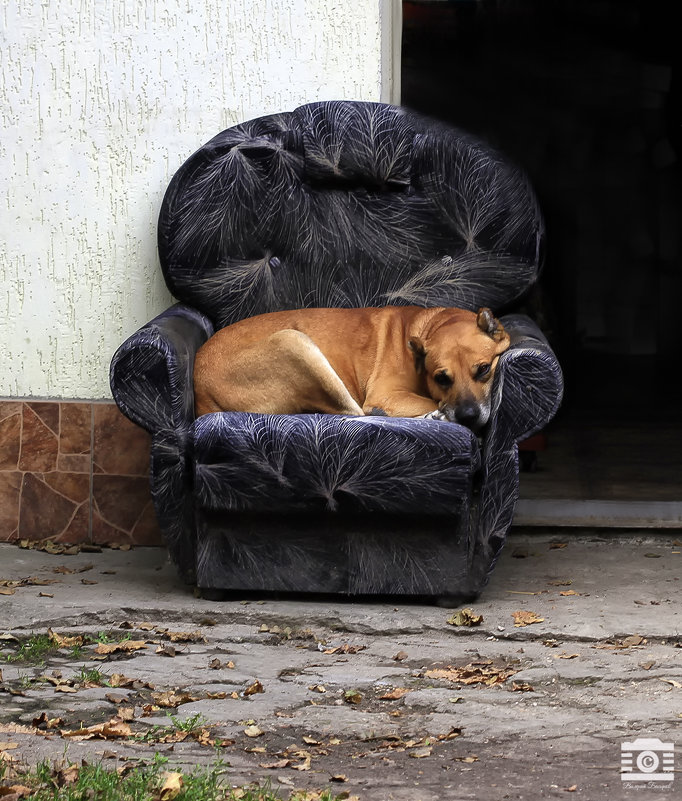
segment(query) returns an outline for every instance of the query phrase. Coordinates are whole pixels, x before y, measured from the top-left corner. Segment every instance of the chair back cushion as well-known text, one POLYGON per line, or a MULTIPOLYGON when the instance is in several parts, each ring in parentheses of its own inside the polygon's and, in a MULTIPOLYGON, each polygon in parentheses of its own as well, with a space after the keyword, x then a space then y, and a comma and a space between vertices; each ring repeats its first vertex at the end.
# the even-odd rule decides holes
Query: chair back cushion
POLYGON ((541 263, 543 224, 535 196, 523 172, 486 144, 463 132, 399 107, 365 102, 333 101, 308 104, 290 112, 260 118, 225 130, 194 153, 175 174, 166 192, 159 218, 159 253, 166 283, 177 298, 210 316, 217 328, 254 314, 299 307, 355 307, 403 304, 456 306, 473 309, 486 305, 498 311, 520 297, 536 280, 541 263))

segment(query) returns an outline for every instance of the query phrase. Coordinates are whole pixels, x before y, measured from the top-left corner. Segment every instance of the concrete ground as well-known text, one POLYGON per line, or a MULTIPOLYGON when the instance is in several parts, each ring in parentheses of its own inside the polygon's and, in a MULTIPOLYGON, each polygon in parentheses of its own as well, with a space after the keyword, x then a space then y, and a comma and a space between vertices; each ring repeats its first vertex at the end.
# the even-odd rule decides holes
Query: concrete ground
MULTIPOLYGON (((621 780, 621 747, 636 740, 656 738, 682 749, 682 670, 681 535, 671 532, 624 536, 594 532, 513 534, 485 592, 470 608, 479 625, 455 625, 457 611, 401 602, 355 603, 333 600, 242 598, 219 603, 198 599, 177 580, 162 548, 52 555, 11 545, 0 545, 0 758, 33 764, 42 759, 103 760, 112 767, 162 754, 179 767, 224 759, 227 780, 236 785, 268 777, 286 799, 293 788, 329 788, 366 801, 434 801, 444 799, 669 799, 682 797, 682 753, 678 753, 674 780, 621 780), (60 648, 38 657, 28 652, 27 638, 49 633, 60 648)), ((650 747, 634 743, 634 756, 650 747)))

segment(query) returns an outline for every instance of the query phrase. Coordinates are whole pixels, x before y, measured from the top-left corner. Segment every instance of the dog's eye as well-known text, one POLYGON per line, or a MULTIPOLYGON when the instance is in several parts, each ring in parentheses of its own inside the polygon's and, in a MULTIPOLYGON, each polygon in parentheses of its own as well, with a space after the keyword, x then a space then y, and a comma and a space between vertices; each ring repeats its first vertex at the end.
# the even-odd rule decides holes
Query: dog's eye
POLYGON ((451 378, 446 372, 442 371, 435 374, 434 376, 434 380, 439 386, 444 387, 448 387, 452 386, 453 382, 451 378))
POLYGON ((475 375, 475 379, 480 380, 484 378, 489 375, 491 368, 491 364, 488 363, 484 364, 480 364, 477 369, 475 375))

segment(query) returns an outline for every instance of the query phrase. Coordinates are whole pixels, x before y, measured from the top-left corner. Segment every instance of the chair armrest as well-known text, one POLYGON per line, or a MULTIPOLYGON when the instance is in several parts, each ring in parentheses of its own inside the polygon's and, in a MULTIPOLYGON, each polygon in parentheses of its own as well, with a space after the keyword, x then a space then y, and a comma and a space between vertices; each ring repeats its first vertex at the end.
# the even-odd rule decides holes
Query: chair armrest
POLYGON ((500 356, 493 391, 490 429, 486 440, 497 441, 498 448, 503 442, 517 442, 530 436, 544 427, 556 414, 563 396, 563 375, 555 355, 547 340, 538 327, 529 317, 521 314, 506 315, 500 319, 511 338, 510 348, 500 356))
POLYGON ((196 351, 214 332, 212 323, 196 309, 177 303, 145 325, 123 343, 113 357, 110 369, 110 385, 114 399, 123 413, 131 420, 153 434, 165 429, 188 430, 194 418, 193 368, 196 351))
POLYGON ((511 525, 518 494, 518 443, 546 425, 557 411, 563 395, 563 379, 561 369, 549 344, 535 323, 525 315, 508 315, 500 319, 511 338, 510 348, 500 357, 494 380, 491 417, 482 445, 483 453, 476 508, 472 518, 469 575, 471 597, 477 596, 487 582, 511 525))

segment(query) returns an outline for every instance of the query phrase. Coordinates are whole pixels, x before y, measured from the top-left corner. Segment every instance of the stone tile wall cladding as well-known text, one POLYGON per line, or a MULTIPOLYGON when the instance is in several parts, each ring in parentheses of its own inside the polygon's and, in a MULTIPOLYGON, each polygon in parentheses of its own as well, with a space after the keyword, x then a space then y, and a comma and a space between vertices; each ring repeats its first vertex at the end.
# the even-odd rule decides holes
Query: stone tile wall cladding
POLYGON ((147 433, 127 420, 113 403, 54 401, 0 401, 0 541, 35 540, 51 539, 56 542, 73 543, 161 545, 162 540, 157 525, 150 493, 148 473, 150 438, 147 433))

